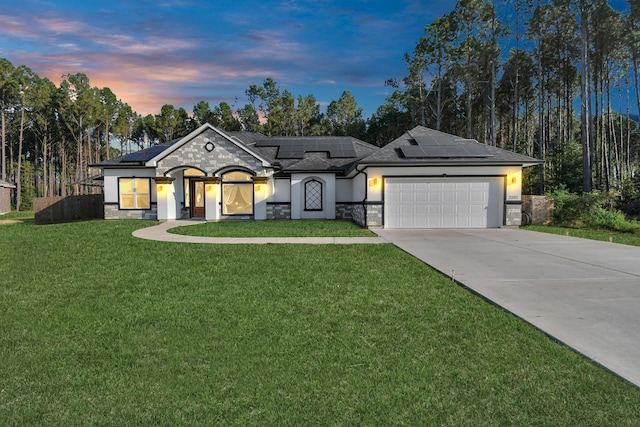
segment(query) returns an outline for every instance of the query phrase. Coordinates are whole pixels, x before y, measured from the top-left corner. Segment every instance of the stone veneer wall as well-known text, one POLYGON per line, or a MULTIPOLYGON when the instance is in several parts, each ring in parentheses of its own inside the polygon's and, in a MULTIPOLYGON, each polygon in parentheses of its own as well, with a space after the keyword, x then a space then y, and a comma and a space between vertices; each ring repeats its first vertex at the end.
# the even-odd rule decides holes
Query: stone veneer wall
POLYGON ((380 202, 378 203, 368 203, 365 205, 366 209, 366 227, 383 227, 383 211, 384 205, 380 202))
POLYGON ((365 213, 364 205, 362 204, 357 204, 352 207, 352 220, 359 225, 366 228, 365 213))
POLYGON ((105 204, 104 209, 104 219, 142 219, 157 220, 157 207, 154 203, 151 210, 119 210, 117 204, 105 204))
POLYGON ((527 217, 522 219, 529 223, 524 225, 535 224, 541 225, 544 224, 550 224, 552 221, 552 203, 549 197, 537 195, 523 195, 522 198, 523 203, 522 206, 522 211, 525 217, 527 217))
POLYGON ((506 203, 505 206, 505 226, 520 226, 522 219, 522 203, 506 203))
POLYGON ((354 208, 362 204, 358 202, 337 202, 335 208, 335 213, 336 219, 344 219, 353 220, 353 212, 354 208))
POLYGON ((174 168, 186 166, 193 166, 199 168, 204 171, 210 176, 222 168, 232 166, 240 166, 256 172, 259 175, 264 175, 265 171, 262 162, 218 134, 212 130, 208 130, 194 138, 181 147, 158 162, 157 173, 158 176, 163 175, 168 171, 174 168), (215 148, 210 152, 205 149, 205 145, 209 142, 212 142, 215 148))
POLYGON ((276 203, 268 203, 266 208, 267 212, 267 219, 291 219, 291 204, 287 202, 285 203, 280 203, 274 202, 276 203))

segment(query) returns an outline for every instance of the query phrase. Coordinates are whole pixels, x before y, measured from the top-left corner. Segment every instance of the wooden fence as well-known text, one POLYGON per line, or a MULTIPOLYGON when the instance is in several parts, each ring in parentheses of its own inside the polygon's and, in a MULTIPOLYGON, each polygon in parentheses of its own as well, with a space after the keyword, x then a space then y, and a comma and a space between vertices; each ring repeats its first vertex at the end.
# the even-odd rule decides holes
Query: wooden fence
POLYGON ((61 197, 34 198, 34 206, 35 220, 36 224, 48 224, 96 219, 100 219, 104 218, 104 210, 103 206, 104 198, 103 194, 93 194, 89 195, 84 195, 61 197))

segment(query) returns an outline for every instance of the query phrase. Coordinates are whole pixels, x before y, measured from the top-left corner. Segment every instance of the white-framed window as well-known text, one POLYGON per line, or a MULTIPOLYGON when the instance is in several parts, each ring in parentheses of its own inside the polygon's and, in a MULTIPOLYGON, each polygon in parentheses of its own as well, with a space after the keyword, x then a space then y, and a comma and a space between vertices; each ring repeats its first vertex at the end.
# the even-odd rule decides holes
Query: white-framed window
POLYGON ((119 209, 151 209, 151 196, 150 189, 151 187, 150 178, 119 178, 118 182, 119 194, 119 209))
POLYGON ((308 181, 304 184, 305 198, 305 210, 310 211, 321 211, 323 208, 322 200, 323 198, 323 192, 322 183, 317 180, 313 179, 308 181))
POLYGON ((222 175, 222 183, 223 215, 253 215, 253 182, 250 174, 242 171, 231 171, 222 175))

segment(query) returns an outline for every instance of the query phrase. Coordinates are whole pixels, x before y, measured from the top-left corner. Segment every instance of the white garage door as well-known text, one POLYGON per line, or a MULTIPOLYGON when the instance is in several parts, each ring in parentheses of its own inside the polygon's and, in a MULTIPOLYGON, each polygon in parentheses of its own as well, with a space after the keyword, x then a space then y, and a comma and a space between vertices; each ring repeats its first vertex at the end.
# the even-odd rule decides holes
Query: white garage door
POLYGON ((385 228, 488 228, 499 227, 501 223, 499 191, 500 187, 498 178, 441 178, 437 179, 417 178, 386 178, 385 183, 385 228))

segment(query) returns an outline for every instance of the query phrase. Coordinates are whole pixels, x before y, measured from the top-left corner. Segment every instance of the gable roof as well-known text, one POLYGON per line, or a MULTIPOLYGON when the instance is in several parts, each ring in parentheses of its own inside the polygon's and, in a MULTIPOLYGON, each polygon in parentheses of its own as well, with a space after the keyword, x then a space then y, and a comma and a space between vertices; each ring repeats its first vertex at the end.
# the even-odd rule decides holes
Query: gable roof
POLYGON ((226 134, 224 132, 208 123, 205 123, 193 132, 179 140, 175 144, 171 144, 167 149, 160 151, 157 155, 146 162, 146 165, 150 167, 155 167, 159 161, 166 157, 202 133, 207 130, 212 130, 232 143, 242 150, 248 153, 262 162, 264 166, 270 166, 270 161, 265 158, 258 153, 251 149, 241 141, 226 134))
POLYGON ((425 127, 418 126, 404 134, 387 145, 361 160, 359 164, 378 165, 418 165, 441 164, 479 165, 502 164, 516 164, 524 166, 531 166, 541 163, 540 160, 513 152, 480 143, 475 140, 463 138, 425 127))

